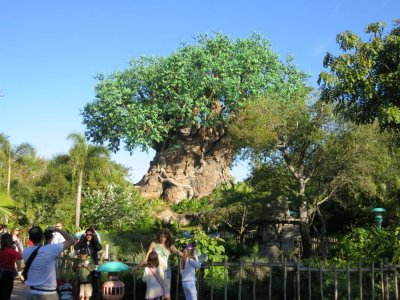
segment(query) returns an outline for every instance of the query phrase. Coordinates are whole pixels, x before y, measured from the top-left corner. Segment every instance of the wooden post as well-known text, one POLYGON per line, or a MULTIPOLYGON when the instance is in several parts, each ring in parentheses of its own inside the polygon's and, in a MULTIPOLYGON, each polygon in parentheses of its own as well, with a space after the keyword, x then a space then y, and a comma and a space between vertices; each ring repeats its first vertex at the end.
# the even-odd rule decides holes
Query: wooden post
POLYGON ((398 285, 397 268, 395 263, 393 266, 394 270, 394 277, 395 293, 395 300, 398 300, 399 296, 398 285))
POLYGON ((320 277, 320 291, 321 299, 324 299, 323 286, 323 275, 322 268, 320 265, 319 271, 320 275, 319 273, 320 277))
POLYGON ((334 265, 334 294, 335 300, 338 300, 338 287, 337 272, 336 265, 334 265))
POLYGON ((287 270, 286 257, 284 260, 284 278, 283 289, 284 295, 283 299, 285 300, 287 299, 287 295, 286 291, 287 287, 287 270))
POLYGON ((225 259, 224 264, 224 300, 227 300, 228 299, 227 286, 227 282, 228 278, 227 273, 227 259, 225 259))
POLYGON ((202 285, 201 284, 202 278, 204 278, 204 276, 201 276, 204 269, 202 268, 200 268, 197 273, 197 280, 196 284, 198 295, 197 295, 199 300, 200 299, 202 298, 202 288, 201 290, 202 285))
POLYGON ((243 263, 240 259, 239 264, 239 285, 238 296, 238 300, 241 300, 242 288, 242 284, 243 268, 243 263))
POLYGON ((374 278, 375 274, 375 270, 374 263, 372 263, 371 273, 371 277, 372 293, 372 300, 376 299, 375 298, 375 280, 374 278))
POLYGON ((296 270, 297 286, 297 299, 300 300, 300 291, 301 293, 300 288, 300 268, 298 260, 297 261, 296 266, 296 270))
MULTIPOLYGON (((179 285, 180 269, 180 264, 181 258, 179 258, 178 263, 178 265, 176 267, 177 271, 176 269, 176 284, 175 299, 178 299, 179 293, 179 285)), ((172 266, 171 268, 171 273, 172 271, 172 266)), ((172 278, 172 273, 171 276, 172 278)))
POLYGON ((360 300, 364 299, 363 298, 362 280, 362 263, 360 260, 359 265, 359 292, 360 300))
POLYGON ((348 263, 346 266, 347 280, 347 284, 348 296, 348 300, 351 300, 351 285, 350 270, 348 263))
POLYGON ((384 300, 385 298, 385 292, 384 281, 383 268, 383 264, 381 261, 380 265, 381 279, 381 299, 384 300))
POLYGON ((253 280, 253 300, 256 300, 256 259, 254 259, 253 270, 253 275, 254 273, 253 280))
POLYGON ((389 274, 388 258, 384 258, 384 270, 383 268, 384 276, 384 288, 385 300, 389 300, 389 296, 390 290, 388 278, 389 274))
POLYGON ((136 286, 136 269, 134 264, 132 275, 133 279, 133 300, 136 300, 136 289, 137 291, 136 286))
POLYGON ((309 300, 312 300, 312 296, 311 281, 311 270, 309 265, 308 268, 308 284, 309 296, 309 300))
POLYGON ((211 286, 210 295, 210 299, 213 300, 213 294, 214 286, 213 273, 214 263, 212 260, 211 263, 210 274, 211 286))
POLYGON ((273 268, 271 264, 270 269, 269 284, 269 294, 268 292, 269 298, 267 299, 272 300, 272 284, 273 268))

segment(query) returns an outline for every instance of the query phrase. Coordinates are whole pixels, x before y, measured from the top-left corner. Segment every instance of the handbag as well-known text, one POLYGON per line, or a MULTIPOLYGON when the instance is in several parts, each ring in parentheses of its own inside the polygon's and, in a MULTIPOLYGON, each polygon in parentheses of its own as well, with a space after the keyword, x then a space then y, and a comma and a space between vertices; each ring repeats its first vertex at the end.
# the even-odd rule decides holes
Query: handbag
POLYGON ((28 272, 31 265, 38 252, 38 251, 41 247, 42 246, 38 246, 38 248, 33 251, 29 257, 25 264, 24 270, 22 272, 23 279, 25 282, 28 278, 28 272))

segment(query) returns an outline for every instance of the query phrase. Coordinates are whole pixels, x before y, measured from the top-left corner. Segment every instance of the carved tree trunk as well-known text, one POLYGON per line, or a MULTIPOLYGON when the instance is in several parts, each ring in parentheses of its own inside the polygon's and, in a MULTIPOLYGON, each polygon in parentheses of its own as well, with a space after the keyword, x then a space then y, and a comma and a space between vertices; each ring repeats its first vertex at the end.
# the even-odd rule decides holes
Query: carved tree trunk
POLYGON ((178 203, 185 199, 198 198, 209 195, 219 184, 230 180, 230 170, 232 159, 232 153, 229 146, 229 143, 223 129, 218 130, 199 128, 194 128, 180 131, 175 138, 174 142, 165 143, 156 148, 156 154, 147 173, 138 184, 141 194, 148 199, 160 197, 165 199, 169 203, 178 203))

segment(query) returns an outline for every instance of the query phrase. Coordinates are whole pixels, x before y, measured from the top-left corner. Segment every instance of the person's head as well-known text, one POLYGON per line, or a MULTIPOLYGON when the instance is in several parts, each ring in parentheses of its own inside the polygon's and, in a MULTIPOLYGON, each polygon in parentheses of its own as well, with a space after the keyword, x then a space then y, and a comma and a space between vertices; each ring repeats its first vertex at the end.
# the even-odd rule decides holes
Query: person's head
POLYGON ((61 229, 63 228, 61 223, 57 223, 55 226, 55 228, 63 230, 61 229))
POLYGON ((0 224, 0 233, 4 233, 3 234, 8 232, 7 225, 3 224, 0 224))
POLYGON ((91 241, 93 238, 94 233, 92 229, 90 228, 89 228, 85 230, 85 236, 88 241, 91 241))
POLYGON ((12 234, 13 235, 19 236, 20 230, 18 227, 15 227, 14 229, 13 227, 12 234))
POLYGON ((183 251, 183 258, 193 258, 194 256, 194 249, 193 245, 189 244, 188 244, 183 251))
POLYGON ((89 254, 87 250, 87 248, 80 248, 77 252, 78 258, 82 260, 86 260, 89 254))
POLYGON ((163 229, 158 233, 157 238, 157 243, 162 244, 164 244, 168 249, 171 245, 171 235, 168 229, 163 229))
POLYGON ((46 229, 43 234, 45 242, 45 244, 50 244, 53 238, 53 232, 55 231, 49 228, 46 228, 46 229))
POLYGON ((44 236, 43 231, 39 226, 33 226, 29 231, 29 238, 34 244, 39 243, 42 241, 44 236))
POLYGON ((14 248, 14 243, 12 239, 12 235, 8 233, 4 233, 1 237, 1 249, 12 248, 14 248))
POLYGON ((159 266, 159 264, 158 253, 155 251, 151 251, 149 255, 147 261, 147 266, 153 268, 155 268, 159 266))

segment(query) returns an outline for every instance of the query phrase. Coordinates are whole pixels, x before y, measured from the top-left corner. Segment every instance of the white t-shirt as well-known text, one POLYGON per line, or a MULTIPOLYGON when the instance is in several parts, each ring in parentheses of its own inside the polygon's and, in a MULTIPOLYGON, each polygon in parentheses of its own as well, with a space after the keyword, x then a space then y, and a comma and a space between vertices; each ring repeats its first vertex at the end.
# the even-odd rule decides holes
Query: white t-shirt
POLYGON ((145 267, 142 279, 147 285, 145 299, 150 299, 159 297, 163 295, 164 293, 164 288, 165 284, 164 277, 164 271, 160 266, 156 268, 151 268, 154 273, 154 276, 149 267, 145 267))
POLYGON ((65 239, 59 232, 53 232, 53 239, 51 240, 51 244, 57 244, 62 243, 66 240, 65 239))
MULTIPOLYGON (((29 293, 36 294, 45 294, 54 293, 56 292, 51 290, 56 290, 57 286, 56 277, 56 271, 55 260, 60 254, 63 250, 64 245, 61 243, 59 244, 50 244, 42 246, 39 250, 37 254, 32 263, 28 272, 28 278, 25 282, 25 286, 49 290, 49 292, 30 289, 29 293)), ((38 246, 33 246, 25 249, 23 256, 25 263, 31 254, 38 246)))

